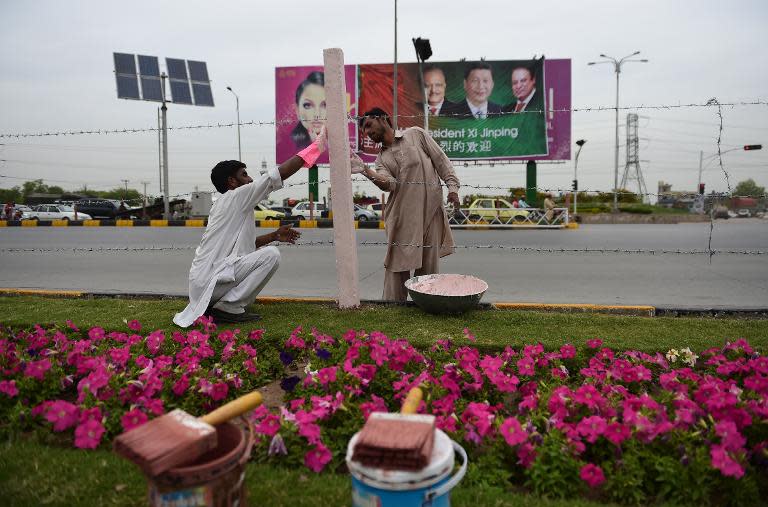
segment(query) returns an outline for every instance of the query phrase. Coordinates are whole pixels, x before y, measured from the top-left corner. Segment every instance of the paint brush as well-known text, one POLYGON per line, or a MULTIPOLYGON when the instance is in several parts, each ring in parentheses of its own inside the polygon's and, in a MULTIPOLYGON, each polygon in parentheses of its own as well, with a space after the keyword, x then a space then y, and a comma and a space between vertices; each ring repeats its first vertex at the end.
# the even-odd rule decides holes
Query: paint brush
POLYGON ((421 389, 412 388, 401 407, 400 414, 386 413, 372 413, 360 433, 353 451, 352 459, 366 466, 392 470, 418 470, 428 465, 431 457, 435 430, 435 417, 431 415, 415 414, 423 396, 421 389))
POLYGON ((182 410, 177 409, 118 436, 114 442, 114 449, 117 453, 135 463, 149 476, 153 477, 179 465, 191 462, 217 446, 218 442, 215 426, 251 410, 261 404, 262 396, 257 390, 230 402, 202 417, 198 418, 182 410))

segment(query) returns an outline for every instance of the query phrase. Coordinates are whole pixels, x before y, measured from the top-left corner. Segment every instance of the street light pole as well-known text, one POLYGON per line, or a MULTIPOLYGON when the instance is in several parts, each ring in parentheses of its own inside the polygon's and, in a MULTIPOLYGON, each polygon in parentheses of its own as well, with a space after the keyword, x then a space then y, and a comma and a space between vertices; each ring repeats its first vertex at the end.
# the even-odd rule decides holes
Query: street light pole
POLYGON ((397 32, 397 0, 394 0, 394 55, 393 78, 393 125, 394 131, 398 129, 398 76, 397 32))
POLYGON ((614 195, 612 213, 618 213, 618 176, 619 154, 619 80, 622 64, 629 62, 636 62, 647 63, 648 59, 636 59, 632 60, 629 58, 640 54, 640 50, 624 57, 619 60, 603 54, 598 55, 605 60, 594 62, 588 62, 588 65, 594 65, 608 63, 613 64, 616 75, 616 95, 615 118, 615 159, 614 182, 614 195))
POLYGON ((239 96, 234 92, 230 86, 227 86, 227 90, 228 90, 235 96, 236 100, 237 125, 238 152, 238 160, 242 162, 241 143, 240 126, 239 103, 239 96))

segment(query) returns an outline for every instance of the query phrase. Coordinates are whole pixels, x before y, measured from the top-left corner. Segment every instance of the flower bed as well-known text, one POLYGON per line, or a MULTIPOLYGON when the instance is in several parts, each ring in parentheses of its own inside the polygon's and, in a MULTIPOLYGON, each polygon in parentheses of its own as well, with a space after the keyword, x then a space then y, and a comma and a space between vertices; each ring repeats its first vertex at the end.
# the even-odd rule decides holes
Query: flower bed
MULTIPOLYGON (((568 344, 547 352, 539 343, 489 352, 439 339, 430 350, 415 350, 407 341, 391 339, 382 333, 351 331, 338 338, 298 328, 286 339, 266 336, 262 329, 243 335, 237 330, 217 332, 210 322, 200 321, 200 328, 185 333, 141 332, 141 324, 131 321, 128 332, 106 332, 101 328, 79 331, 73 323, 66 329, 36 327, 31 330, 0 329, 0 408, 4 433, 33 430, 85 449, 105 445, 111 437, 175 407, 199 414, 247 391, 279 378, 287 397, 282 409, 259 408, 250 416, 260 437, 254 459, 287 467, 302 465, 315 472, 342 471, 347 442, 373 410, 395 410, 411 386, 421 386, 426 395, 419 410, 437 415, 437 425, 467 449, 471 464, 463 485, 496 486, 567 498, 581 494, 593 499, 632 503, 655 501, 754 504, 765 501, 768 465, 768 358, 758 354, 743 340, 705 351, 675 350, 653 355, 634 351, 614 351, 593 340, 582 350, 568 344), (285 376, 284 366, 306 365, 304 376, 285 376)), ((474 339, 466 329, 468 343, 474 339)))

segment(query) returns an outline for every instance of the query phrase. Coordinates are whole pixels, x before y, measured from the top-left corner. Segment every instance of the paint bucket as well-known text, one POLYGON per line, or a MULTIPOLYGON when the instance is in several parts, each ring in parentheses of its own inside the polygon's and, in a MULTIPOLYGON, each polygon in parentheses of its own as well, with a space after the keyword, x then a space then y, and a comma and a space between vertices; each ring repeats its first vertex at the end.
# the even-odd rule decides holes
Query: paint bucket
POLYGON ((153 507, 234 507, 245 505, 244 492, 245 465, 249 458, 254 439, 253 429, 248 423, 248 435, 242 426, 229 422, 217 425, 218 446, 193 462, 181 467, 173 468, 154 478, 148 478, 149 492, 149 505, 153 507))
POLYGON ((457 443, 451 440, 443 431, 436 429, 434 444, 430 463, 421 471, 394 471, 364 466, 351 459, 359 433, 355 434, 348 444, 346 460, 352 479, 353 507, 450 507, 450 491, 461 481, 467 470, 467 455, 463 448, 457 443), (453 474, 456 453, 463 459, 460 469, 453 474))

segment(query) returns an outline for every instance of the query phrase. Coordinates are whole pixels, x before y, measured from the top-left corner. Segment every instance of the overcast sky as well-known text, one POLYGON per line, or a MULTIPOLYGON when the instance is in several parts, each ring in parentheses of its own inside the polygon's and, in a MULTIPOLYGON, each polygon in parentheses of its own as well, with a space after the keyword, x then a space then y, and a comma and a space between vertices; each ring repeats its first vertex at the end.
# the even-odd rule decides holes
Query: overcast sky
MULTIPOLYGON (((225 87, 238 91, 242 121, 274 121, 274 67, 322 64, 322 48, 342 47, 346 63, 385 63, 393 61, 393 1, 242 1, 212 2, 188 1, 75 2, 3 0, 0 5, 0 134, 155 127, 157 104, 116 99, 112 52, 126 52, 189 59, 207 61, 216 107, 169 106, 170 126, 234 122, 235 100, 225 87)), ((602 52, 619 58, 639 49, 650 62, 626 64, 621 73, 621 106, 703 103, 715 96, 721 102, 768 101, 768 5, 767 1, 651 0, 640 2, 601 0, 517 2, 485 0, 428 2, 401 0, 398 4, 399 62, 415 62, 411 37, 430 38, 435 62, 485 58, 489 60, 525 59, 537 55, 572 59, 573 107, 614 106, 615 76, 610 65, 586 66, 602 52)), ((147 133, 0 139, 0 187, 7 188, 37 177, 72 190, 85 184, 100 189, 119 187, 126 178, 134 189, 147 180, 149 193, 158 193, 157 133, 147 133)), ((665 111, 639 109, 642 167, 649 191, 655 192, 659 179, 672 183, 674 189, 695 189, 700 151, 707 157, 717 152, 719 124, 716 108, 678 108, 665 111)), ((212 189, 208 173, 216 161, 238 157, 235 128, 170 131, 169 137, 171 194, 212 189)), ((573 140, 587 139, 579 161, 580 188, 610 189, 613 185, 614 111, 572 113, 573 140)), ((723 107, 722 150, 759 142, 768 147, 768 105, 723 107)), ((722 156, 732 184, 750 177, 768 186, 768 151, 733 151, 722 156)), ((274 163, 274 126, 242 126, 243 160, 253 168, 274 163)), ((488 167, 456 167, 461 182, 484 185, 524 186, 524 165, 488 167)), ((539 165, 539 187, 569 187, 573 173, 572 160, 559 165, 539 165)), ((704 180, 708 190, 727 190, 725 178, 715 159, 705 160, 704 180)), ((305 196, 306 186, 282 190, 273 197, 305 196)), ((376 195, 374 186, 360 183, 355 189, 376 195)))

